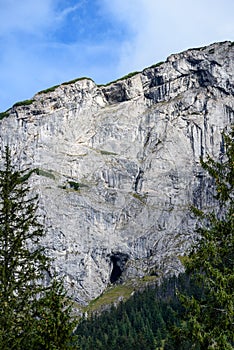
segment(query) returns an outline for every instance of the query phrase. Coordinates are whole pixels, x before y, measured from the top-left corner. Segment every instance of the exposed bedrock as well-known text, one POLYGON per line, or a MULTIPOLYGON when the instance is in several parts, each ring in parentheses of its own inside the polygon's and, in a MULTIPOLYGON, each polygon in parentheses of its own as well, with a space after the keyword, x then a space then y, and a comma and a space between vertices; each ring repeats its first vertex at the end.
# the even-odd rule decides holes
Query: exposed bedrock
POLYGON ((180 257, 189 247, 194 238, 195 219, 188 209, 192 203, 200 208, 213 208, 216 204, 213 199, 214 187, 200 166, 200 157, 205 158, 207 153, 217 159, 223 156, 223 142, 221 133, 233 120, 233 69, 234 47, 231 42, 213 44, 204 48, 188 50, 171 56, 162 64, 153 66, 129 78, 123 79, 106 86, 97 86, 92 80, 84 79, 68 84, 61 85, 54 90, 36 94, 31 104, 14 106, 0 118, 0 145, 2 151, 7 143, 11 145, 15 162, 24 168, 38 169, 31 178, 32 187, 39 194, 40 216, 46 228, 47 234, 43 243, 46 247, 49 255, 55 258, 56 269, 63 276, 70 291, 78 302, 85 303, 101 294, 110 283, 118 283, 126 279, 154 273, 160 276, 181 271, 180 257))

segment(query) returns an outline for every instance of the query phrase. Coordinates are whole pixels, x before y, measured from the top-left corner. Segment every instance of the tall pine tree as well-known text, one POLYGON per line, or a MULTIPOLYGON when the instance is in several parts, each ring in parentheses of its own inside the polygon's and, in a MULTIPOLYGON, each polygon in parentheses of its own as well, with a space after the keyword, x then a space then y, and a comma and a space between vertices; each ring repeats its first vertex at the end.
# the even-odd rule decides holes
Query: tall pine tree
POLYGON ((219 210, 208 214, 196 209, 193 210, 198 216, 203 224, 198 230, 199 238, 192 251, 186 264, 187 271, 197 286, 197 293, 189 297, 185 295, 181 295, 182 302, 186 309, 186 328, 179 331, 179 336, 192 340, 193 349, 221 349, 230 350, 234 348, 234 213, 233 209, 234 189, 234 127, 227 134, 223 134, 225 149, 225 153, 221 162, 216 162, 210 156, 206 161, 200 161, 203 167, 215 181, 216 187, 216 198, 219 202, 219 210))
POLYGON ((45 232, 37 217, 37 197, 33 196, 27 183, 30 172, 23 172, 15 170, 12 164, 9 146, 5 148, 5 165, 0 172, 0 348, 6 350, 27 350, 31 349, 36 350, 48 349, 61 350, 76 348, 73 344, 72 333, 75 325, 71 313, 71 305, 68 299, 62 283, 56 276, 51 276, 51 261, 45 254, 44 248, 39 243, 45 232))

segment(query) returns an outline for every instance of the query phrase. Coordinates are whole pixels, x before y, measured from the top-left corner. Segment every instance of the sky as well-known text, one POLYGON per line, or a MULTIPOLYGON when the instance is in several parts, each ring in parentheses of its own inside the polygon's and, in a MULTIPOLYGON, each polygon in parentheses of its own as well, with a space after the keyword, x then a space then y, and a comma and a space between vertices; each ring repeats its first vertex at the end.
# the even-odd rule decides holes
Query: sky
POLYGON ((229 40, 234 41, 234 0, 96 0, 0 0, 0 111, 4 111, 11 107, 16 102, 32 98, 36 92, 67 81, 84 76, 92 78, 97 84, 104 84, 121 77, 133 71, 141 71, 146 67, 161 61, 165 61, 170 54, 180 52, 189 48, 204 46, 214 42, 229 40))

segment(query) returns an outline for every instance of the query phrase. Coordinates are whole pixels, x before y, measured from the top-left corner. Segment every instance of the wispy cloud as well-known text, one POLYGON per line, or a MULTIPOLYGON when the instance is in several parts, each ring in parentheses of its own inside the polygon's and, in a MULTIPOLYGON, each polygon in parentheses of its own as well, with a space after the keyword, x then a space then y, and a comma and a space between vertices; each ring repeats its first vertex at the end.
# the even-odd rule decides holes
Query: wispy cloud
POLYGON ((81 2, 80 2, 73 6, 69 6, 64 8, 61 12, 58 12, 57 17, 56 19, 60 21, 65 19, 66 17, 72 13, 73 13, 81 8, 84 3, 82 0, 81 2))
POLYGON ((82 76, 92 77, 98 83, 104 83, 117 78, 133 70, 139 70, 158 61, 164 60, 170 53, 177 52, 193 46, 202 46, 211 42, 232 39, 234 31, 234 24, 233 20, 234 6, 233 0, 196 0, 138 0, 42 0, 38 1, 26 0, 0 0, 0 110, 4 110, 18 100, 30 98, 35 92, 67 80, 82 76))
MULTIPOLYGON (((12 0, 4 1, 0 0, 0 110, 4 110, 16 101, 29 98, 37 91, 70 79, 81 76, 91 76, 95 79, 106 81, 104 75, 108 76, 108 66, 107 57, 111 57, 112 48, 108 40, 93 41, 93 37, 97 36, 96 32, 90 33, 90 39, 86 34, 89 29, 88 18, 81 18, 89 9, 89 2, 82 0, 78 1, 48 0, 33 1, 29 0, 12 0)), ((113 56, 110 61, 114 61, 113 56)))
POLYGON ((192 46, 201 46, 216 41, 229 40, 233 39, 234 27, 233 15, 234 11, 234 2, 231 0, 224 0, 221 2, 218 0, 198 0, 195 2, 192 0, 159 0, 131 0, 127 1, 115 0, 110 1, 104 0, 104 8, 120 23, 124 23, 129 29, 131 33, 131 37, 122 43, 120 60, 119 65, 119 71, 122 72, 131 70, 140 69, 159 60, 163 60, 171 53, 183 50, 192 46))

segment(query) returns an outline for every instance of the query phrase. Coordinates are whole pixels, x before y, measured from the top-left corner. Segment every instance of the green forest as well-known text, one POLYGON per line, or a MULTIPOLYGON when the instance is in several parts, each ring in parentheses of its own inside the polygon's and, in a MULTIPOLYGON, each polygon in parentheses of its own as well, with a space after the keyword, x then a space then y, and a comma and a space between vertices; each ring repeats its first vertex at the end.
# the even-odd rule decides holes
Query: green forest
POLYGON ((191 349, 192 342, 186 340, 180 343, 176 338, 175 329, 180 327, 185 310, 178 296, 178 291, 191 295, 191 293, 199 293, 191 283, 189 276, 182 274, 178 278, 174 277, 166 280, 159 286, 151 287, 142 292, 136 292, 127 302, 121 302, 117 308, 113 307, 108 311, 103 312, 101 315, 94 316, 89 319, 84 319, 80 322, 76 331, 81 349, 87 350, 96 349, 132 349, 136 350, 147 349, 151 350, 160 349, 191 349))

